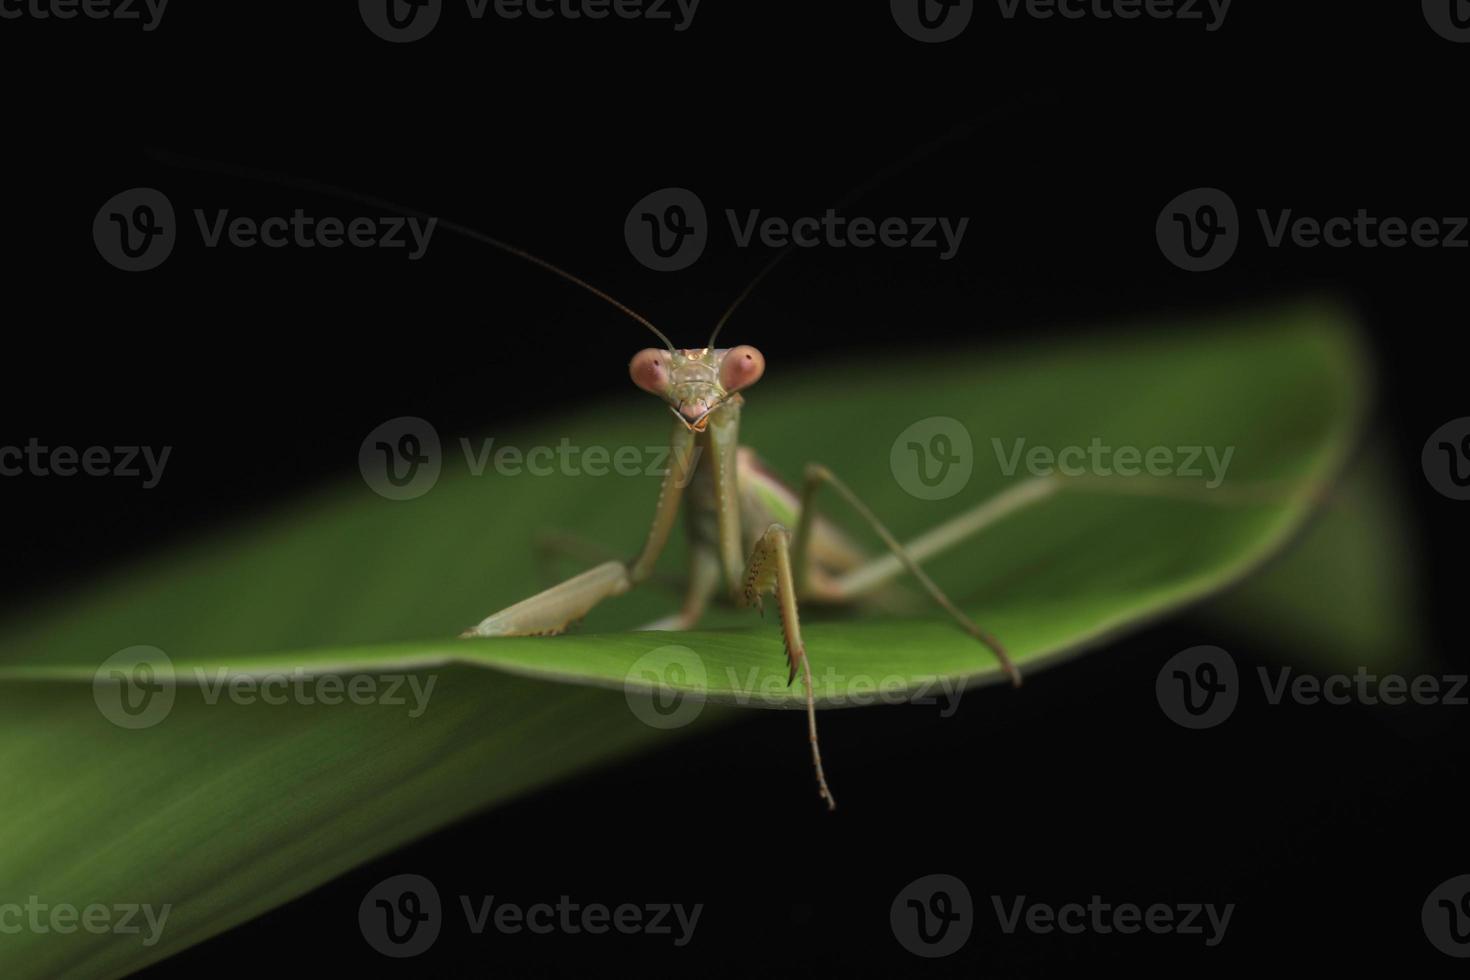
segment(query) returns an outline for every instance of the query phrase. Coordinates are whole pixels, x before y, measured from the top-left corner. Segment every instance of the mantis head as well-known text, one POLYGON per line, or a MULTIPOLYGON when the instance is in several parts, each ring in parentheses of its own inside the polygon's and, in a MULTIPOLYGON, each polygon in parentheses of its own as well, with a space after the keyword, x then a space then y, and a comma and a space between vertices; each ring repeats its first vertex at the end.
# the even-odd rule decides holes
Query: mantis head
POLYGON ((730 348, 674 349, 647 348, 635 355, 629 366, 630 376, 638 387, 662 398, 674 413, 691 431, 700 432, 706 428, 711 413, 723 403, 757 382, 764 372, 764 357, 755 347, 742 345, 730 348))

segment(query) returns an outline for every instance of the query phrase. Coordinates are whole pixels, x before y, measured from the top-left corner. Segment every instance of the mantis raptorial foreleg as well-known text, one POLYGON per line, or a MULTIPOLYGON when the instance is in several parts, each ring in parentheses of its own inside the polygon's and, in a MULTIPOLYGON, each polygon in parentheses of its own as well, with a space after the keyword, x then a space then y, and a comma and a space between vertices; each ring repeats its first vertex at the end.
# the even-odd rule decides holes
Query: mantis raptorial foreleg
POLYGON ((741 597, 743 604, 761 606, 761 595, 775 593, 790 670, 788 683, 793 681, 798 670, 802 671, 808 708, 808 735, 814 768, 820 794, 830 809, 835 809, 835 800, 827 783, 822 764, 815 720, 813 683, 809 664, 801 634, 796 595, 796 582, 792 569, 790 549, 790 531, 778 524, 771 524, 756 542, 742 578, 741 597))
POLYGON ((663 479, 652 525, 642 551, 633 562, 608 561, 489 616, 460 636, 465 637, 552 635, 562 632, 605 599, 625 593, 651 576, 656 562, 664 548, 680 509, 680 504, 697 460, 694 433, 681 425, 675 425, 672 437, 669 468, 663 479))
MULTIPOLYGON (((569 532, 558 530, 547 530, 537 534, 531 545, 540 583, 546 588, 562 580, 564 573, 558 571, 562 564, 568 563, 575 567, 588 567, 620 558, 624 552, 612 546, 569 532)), ((647 583, 675 594, 682 594, 686 588, 686 579, 679 573, 654 571, 647 583)))
POLYGON ((625 593, 634 586, 625 562, 615 560, 606 562, 487 617, 476 626, 461 634, 461 638, 503 636, 542 636, 559 634, 574 622, 581 619, 598 603, 607 598, 625 593))

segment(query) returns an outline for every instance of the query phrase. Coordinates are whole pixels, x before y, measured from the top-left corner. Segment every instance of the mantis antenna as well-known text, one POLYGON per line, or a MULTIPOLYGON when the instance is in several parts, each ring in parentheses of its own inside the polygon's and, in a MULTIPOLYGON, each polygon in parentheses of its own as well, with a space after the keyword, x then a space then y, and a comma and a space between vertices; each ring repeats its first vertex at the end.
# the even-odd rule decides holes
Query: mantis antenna
POLYGON ((149 149, 148 154, 162 163, 180 168, 221 173, 245 179, 297 188, 311 192, 356 202, 376 209, 409 217, 437 221, 439 226, 468 239, 485 244, 522 259, 558 276, 599 298, 641 324, 658 337, 671 352, 675 350, 674 345, 651 321, 600 289, 561 268, 526 251, 466 226, 384 200, 314 180, 191 158, 163 151, 149 149))
POLYGON ((716 338, 735 311, 754 290, 759 283, 764 279, 789 252, 793 246, 789 243, 775 254, 739 294, 718 320, 706 345, 706 349, 713 349, 716 338))
MULTIPOLYGON (((930 141, 871 176, 846 194, 831 210, 842 211, 893 176, 909 169, 953 143, 970 137, 977 129, 973 121, 954 125, 947 133, 930 141)), ((765 265, 737 296, 716 323, 706 347, 713 348, 716 338, 736 310, 777 265, 793 250, 794 244, 788 243, 769 259, 765 265)))
MULTIPOLYGON (((315 180, 198 159, 150 148, 147 155, 167 165, 206 172, 217 172, 259 182, 272 183, 348 200, 407 217, 437 220, 439 225, 454 233, 518 257, 560 277, 599 298, 641 324, 657 336, 672 353, 675 345, 652 322, 605 292, 561 268, 530 253, 471 228, 378 198, 315 180)), ((859 184, 832 207, 834 211, 843 210, 894 175, 905 171, 954 143, 972 136, 977 128, 975 121, 956 124, 946 133, 921 146, 859 184)), ((718 320, 706 345, 710 350, 726 323, 755 289, 795 246, 789 243, 767 261, 758 273, 740 292, 718 320)), ((987 117, 1002 113, 990 112, 987 117)))

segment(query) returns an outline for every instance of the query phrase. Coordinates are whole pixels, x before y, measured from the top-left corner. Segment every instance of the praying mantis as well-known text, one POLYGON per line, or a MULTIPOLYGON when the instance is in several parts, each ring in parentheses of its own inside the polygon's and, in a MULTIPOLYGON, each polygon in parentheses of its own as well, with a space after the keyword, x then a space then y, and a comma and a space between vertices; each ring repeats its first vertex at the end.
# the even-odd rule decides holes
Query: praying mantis
MULTIPOLYGON (((155 150, 151 155, 169 165, 214 171, 341 198, 407 217, 438 220, 438 227, 520 258, 596 296, 652 332, 664 346, 636 352, 628 367, 635 386, 659 398, 674 416, 669 457, 645 543, 633 559, 604 562, 484 618, 460 637, 552 636, 564 632, 602 602, 648 582, 682 511, 685 515, 689 552, 684 601, 676 612, 646 627, 655 630, 693 630, 711 601, 722 592, 736 607, 763 610, 766 595, 775 598, 789 670, 787 684, 802 676, 811 756, 820 797, 831 811, 837 806, 824 772, 817 733, 815 693, 798 611, 802 603, 837 605, 856 603, 907 571, 956 625, 988 649, 1015 687, 1022 677, 1003 645, 966 615, 921 567, 921 562, 970 538, 1001 517, 1047 497, 1061 485, 1044 477, 1023 481, 903 544, 855 492, 823 464, 807 464, 799 490, 791 487, 738 438, 745 395, 765 374, 765 357, 753 346, 715 347, 720 334, 734 312, 793 246, 779 250, 723 313, 702 348, 678 348, 652 322, 592 284, 535 255, 469 227, 322 182, 201 161, 155 150), (841 497, 886 547, 887 555, 871 556, 815 510, 815 497, 824 485, 841 497)), ((910 164, 969 131, 958 127, 946 137, 914 153, 910 164)))
POLYGON ((719 335, 735 309, 770 268, 769 264, 719 320, 702 348, 678 348, 650 321, 583 280, 523 251, 477 233, 473 237, 527 260, 598 296, 649 329, 664 345, 636 352, 627 369, 634 386, 661 399, 674 417, 668 458, 673 461, 661 484, 650 529, 640 551, 632 560, 609 560, 486 617, 461 637, 547 636, 562 633, 604 600, 626 593, 649 580, 682 509, 686 517, 689 559, 684 601, 678 611, 644 628, 658 630, 692 630, 721 589, 736 607, 763 609, 765 596, 775 597, 789 669, 788 685, 803 677, 810 748, 819 794, 830 810, 837 806, 821 762, 810 664, 801 630, 799 607, 805 601, 833 604, 851 603, 906 570, 957 624, 990 650, 1015 686, 1022 677, 1001 643, 967 616, 921 568, 920 558, 956 544, 982 527, 997 502, 988 501, 931 531, 916 548, 903 545, 853 490, 823 464, 808 463, 799 491, 784 483, 750 447, 739 445, 739 429, 745 395, 765 373, 765 357, 753 346, 716 347, 719 335), (854 510, 885 545, 892 560, 872 559, 815 511, 815 497, 822 486, 830 487, 854 510))

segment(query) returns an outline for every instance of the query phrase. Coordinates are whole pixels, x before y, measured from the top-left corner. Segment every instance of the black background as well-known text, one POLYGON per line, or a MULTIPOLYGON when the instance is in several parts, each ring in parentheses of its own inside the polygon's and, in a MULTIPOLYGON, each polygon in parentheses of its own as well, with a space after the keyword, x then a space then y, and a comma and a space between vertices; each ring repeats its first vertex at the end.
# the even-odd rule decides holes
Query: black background
MULTIPOLYGON (((1153 232, 1164 202, 1192 186, 1222 187, 1248 217, 1258 207, 1306 214, 1465 215, 1462 92, 1470 49, 1435 36, 1414 3, 1378 10, 1237 2, 1218 32, 1197 22, 1004 20, 986 3, 961 38, 924 46, 900 33, 884 5, 703 2, 690 30, 641 21, 472 22, 455 2, 429 39, 395 47, 369 34, 352 5, 179 4, 152 34, 122 23, 0 21, 7 98, 3 443, 174 445, 164 482, 8 478, 0 482, 4 612, 160 546, 277 505, 352 468, 362 435, 388 417, 419 414, 452 431, 474 431, 609 397, 635 398, 623 366, 649 340, 639 327, 556 279, 441 230, 423 262, 358 250, 205 250, 190 229, 163 268, 128 276, 100 260, 89 233, 98 206, 123 188, 154 185, 187 208, 353 215, 364 209, 316 193, 161 164, 159 151, 313 178, 453 219, 520 245, 595 282, 692 347, 768 255, 719 233, 692 269, 664 275, 638 265, 623 242, 623 216, 656 188, 688 186, 711 207, 816 214, 918 149, 950 136, 941 148, 879 182, 851 213, 973 217, 959 259, 883 249, 800 252, 783 263, 734 320, 724 339, 762 347, 771 374, 918 345, 971 344, 1321 291, 1348 298, 1370 331, 1381 376, 1378 420, 1413 512, 1436 654, 1465 663, 1452 586, 1466 538, 1466 508, 1432 493, 1418 469, 1423 439, 1465 410, 1461 249, 1268 249, 1256 225, 1223 270, 1191 276, 1163 260, 1153 232)), ((625 973, 1070 974, 1108 963, 1217 972, 1264 960, 1317 969, 1371 964, 1431 975, 1458 967, 1424 941, 1418 908, 1431 887, 1470 868, 1458 802, 1466 766, 1461 709, 1241 708, 1228 729, 1186 738, 1158 714, 1150 680, 1162 656, 1201 642, 1224 642, 1245 669, 1291 658, 1268 644, 1269 623, 1223 635, 1183 618, 1008 690, 978 693, 950 720, 919 707, 825 715, 824 749, 842 764, 843 811, 821 813, 792 740, 796 716, 763 716, 530 797, 439 833, 149 971, 150 976, 342 966, 381 975, 570 975, 597 966, 625 973), (444 895, 705 904, 694 944, 681 950, 656 937, 473 937, 451 928, 427 956, 400 964, 373 953, 357 934, 356 903, 374 882, 401 871, 427 875, 444 895), (1118 902, 1236 902, 1235 920, 1219 948, 1185 937, 1000 935, 987 896, 1023 894, 1057 904, 1096 895, 1118 902), (976 896, 981 923, 964 952, 933 962, 906 954, 888 931, 888 903, 908 880, 937 871, 960 875, 976 896)))

